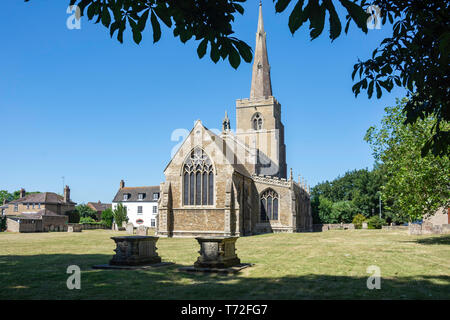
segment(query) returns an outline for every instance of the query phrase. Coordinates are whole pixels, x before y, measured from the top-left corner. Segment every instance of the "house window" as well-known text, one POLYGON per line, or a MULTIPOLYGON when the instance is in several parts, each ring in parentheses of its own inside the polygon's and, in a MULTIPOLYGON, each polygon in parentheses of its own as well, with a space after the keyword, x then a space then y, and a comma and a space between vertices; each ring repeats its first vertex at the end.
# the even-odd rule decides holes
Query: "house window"
POLYGON ((138 214, 142 214, 143 213, 143 209, 142 206, 138 206, 137 208, 137 212, 138 214))
POLYGON ((123 194, 123 200, 125 201, 129 199, 129 194, 123 194))
POLYGON ((151 219, 151 227, 155 227, 156 223, 155 219, 151 219))
POLYGON ((18 212, 18 204, 15 204, 14 207, 14 212, 18 212))
POLYGON ((32 209, 36 208, 35 207, 35 203, 32 204, 32 209))
POLYGON ((157 206, 153 206, 153 213, 156 214, 157 212, 157 206))
POLYGON ((29 203, 25 204, 27 205, 27 209, 29 209, 30 208, 30 204, 29 203))
POLYGON ((159 193, 153 193, 153 200, 158 200, 159 198, 159 193))
POLYGON ((263 121, 262 117, 260 113, 255 113, 252 118, 252 128, 255 130, 261 130, 262 128, 263 121))
POLYGON ((260 220, 263 221, 274 220, 278 220, 278 205, 279 199, 278 195, 275 191, 271 189, 268 189, 262 193, 260 197, 260 220))
POLYGON ((40 209, 41 208, 41 204, 39 202, 38 204, 38 208, 40 209))
POLYGON ((138 199, 141 200, 143 200, 145 198, 145 194, 143 193, 139 193, 138 195, 138 199))
POLYGON ((214 179, 213 166, 210 159, 203 150, 199 148, 195 148, 191 153, 189 158, 185 161, 183 169, 183 205, 213 205, 214 195, 214 179))

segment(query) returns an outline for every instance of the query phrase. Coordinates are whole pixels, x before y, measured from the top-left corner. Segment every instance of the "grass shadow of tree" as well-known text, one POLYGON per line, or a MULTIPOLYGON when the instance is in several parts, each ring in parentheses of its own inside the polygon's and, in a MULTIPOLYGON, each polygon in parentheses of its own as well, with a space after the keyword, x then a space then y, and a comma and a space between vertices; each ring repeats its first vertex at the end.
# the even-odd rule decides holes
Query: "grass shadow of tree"
POLYGON ((179 264, 145 270, 104 270, 92 269, 93 265, 107 263, 112 256, 99 254, 78 255, 70 254, 53 254, 49 255, 13 256, 0 256, 0 299, 174 299, 450 299, 450 275, 385 278, 381 280, 381 290, 369 290, 366 285, 367 277, 361 277, 341 275, 309 274, 267 278, 260 277, 252 278, 251 274, 241 273, 234 275, 224 275, 187 273, 178 271, 179 264), (66 285, 67 278, 71 275, 66 273, 68 265, 78 265, 81 269, 81 290, 69 290, 66 285))
POLYGON ((423 238, 419 238, 414 240, 415 243, 426 245, 450 245, 450 235, 446 235, 444 236, 438 236, 423 238))

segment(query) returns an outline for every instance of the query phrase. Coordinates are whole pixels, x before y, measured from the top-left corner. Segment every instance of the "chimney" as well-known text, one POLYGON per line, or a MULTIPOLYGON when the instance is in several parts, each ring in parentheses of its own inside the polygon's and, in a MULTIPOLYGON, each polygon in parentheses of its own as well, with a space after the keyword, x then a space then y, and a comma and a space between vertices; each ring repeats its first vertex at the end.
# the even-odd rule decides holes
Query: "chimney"
POLYGON ((66 185, 64 189, 64 202, 66 202, 66 203, 70 201, 70 188, 66 185))
POLYGON ((121 180, 120 183, 120 189, 123 189, 125 187, 125 183, 124 180, 121 180))
POLYGON ((20 198, 26 197, 25 196, 26 193, 24 188, 21 188, 20 191, 20 198))

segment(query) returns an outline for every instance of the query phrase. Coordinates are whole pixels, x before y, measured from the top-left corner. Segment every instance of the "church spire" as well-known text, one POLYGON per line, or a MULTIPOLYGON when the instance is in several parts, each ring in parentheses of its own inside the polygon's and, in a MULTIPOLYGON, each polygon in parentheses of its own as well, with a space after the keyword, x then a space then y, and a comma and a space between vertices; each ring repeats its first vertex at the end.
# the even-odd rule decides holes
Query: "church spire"
POLYGON ((250 94, 250 98, 256 98, 272 96, 272 91, 270 73, 270 68, 268 60, 267 50, 266 45, 266 34, 264 28, 262 13, 262 5, 260 1, 259 8, 259 14, 257 31, 256 36, 256 42, 254 54, 254 58, 252 76, 251 90, 250 94))

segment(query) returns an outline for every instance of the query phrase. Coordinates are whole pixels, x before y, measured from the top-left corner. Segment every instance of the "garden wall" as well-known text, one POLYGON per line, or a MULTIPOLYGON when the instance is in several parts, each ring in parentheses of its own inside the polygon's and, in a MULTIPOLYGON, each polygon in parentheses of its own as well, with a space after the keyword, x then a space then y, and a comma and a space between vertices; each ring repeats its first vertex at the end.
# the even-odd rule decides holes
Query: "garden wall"
POLYGON ((434 225, 430 223, 424 222, 426 223, 422 223, 422 225, 418 224, 409 224, 408 229, 409 234, 412 235, 436 234, 450 234, 450 224, 434 225))
POLYGON ((343 223, 339 224, 313 224, 313 230, 314 232, 318 232, 330 230, 351 230, 355 229, 354 224, 350 223, 351 224, 346 224, 343 223))
POLYGON ((96 224, 82 223, 84 224, 80 224, 81 228, 81 230, 86 230, 103 229, 111 229, 106 226, 101 224, 96 224))

